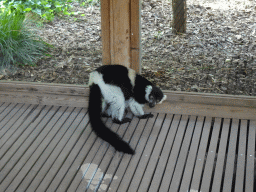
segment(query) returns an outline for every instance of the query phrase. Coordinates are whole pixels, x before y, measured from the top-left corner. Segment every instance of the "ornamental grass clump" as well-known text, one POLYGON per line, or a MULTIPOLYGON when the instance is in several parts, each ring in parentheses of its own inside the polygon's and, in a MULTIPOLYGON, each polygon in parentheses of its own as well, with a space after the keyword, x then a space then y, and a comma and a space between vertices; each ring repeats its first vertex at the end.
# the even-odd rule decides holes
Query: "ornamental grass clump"
POLYGON ((43 56, 47 49, 47 44, 40 40, 33 32, 34 31, 28 29, 28 24, 25 20, 25 16, 23 13, 16 11, 11 13, 8 11, 0 12, 0 66, 8 67, 11 65, 34 65, 36 61, 39 57, 43 56))

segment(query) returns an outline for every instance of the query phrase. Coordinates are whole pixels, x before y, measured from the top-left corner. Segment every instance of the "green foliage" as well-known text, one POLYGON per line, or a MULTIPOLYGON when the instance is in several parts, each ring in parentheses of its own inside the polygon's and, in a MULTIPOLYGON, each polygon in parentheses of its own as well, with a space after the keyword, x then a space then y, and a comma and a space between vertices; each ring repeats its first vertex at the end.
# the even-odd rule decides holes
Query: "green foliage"
POLYGON ((24 13, 25 12, 30 12, 30 11, 39 15, 44 19, 48 20, 49 21, 53 20, 54 16, 54 14, 58 14, 61 13, 65 15, 70 15, 70 12, 69 14, 68 9, 70 6, 68 3, 72 2, 72 0, 7 0, 4 2, 4 6, 12 12, 16 11, 24 13))
POLYGON ((24 21, 25 17, 23 13, 16 12, 10 13, 6 10, 3 12, 0 11, 0 66, 19 65, 23 65, 27 64, 29 65, 33 65, 37 58, 43 55, 46 50, 48 45, 42 41, 31 32, 33 31, 28 30, 27 25, 24 21))

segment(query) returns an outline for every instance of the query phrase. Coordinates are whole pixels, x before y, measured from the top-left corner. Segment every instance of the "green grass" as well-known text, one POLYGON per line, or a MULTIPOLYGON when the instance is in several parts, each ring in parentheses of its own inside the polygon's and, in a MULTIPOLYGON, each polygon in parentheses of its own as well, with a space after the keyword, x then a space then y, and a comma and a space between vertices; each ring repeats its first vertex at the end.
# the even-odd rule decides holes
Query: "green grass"
POLYGON ((43 56, 47 49, 47 44, 42 41, 27 28, 27 23, 24 21, 25 17, 23 13, 15 12, 9 14, 9 11, 0 12, 0 66, 4 66, 6 67, 12 65, 34 65, 36 61, 39 57, 43 56))

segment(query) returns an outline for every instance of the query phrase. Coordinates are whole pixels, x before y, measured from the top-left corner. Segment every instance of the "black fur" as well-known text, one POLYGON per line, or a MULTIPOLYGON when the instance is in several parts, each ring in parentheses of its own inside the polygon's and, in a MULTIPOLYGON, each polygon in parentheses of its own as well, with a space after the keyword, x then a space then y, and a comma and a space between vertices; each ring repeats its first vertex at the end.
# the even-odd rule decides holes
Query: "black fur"
POLYGON ((148 103, 148 102, 145 98, 146 93, 145 90, 148 85, 151 85, 152 87, 152 83, 145 78, 140 75, 137 74, 136 76, 134 89, 133 90, 134 94, 134 98, 138 103, 143 104, 148 103))
POLYGON ((131 154, 135 154, 134 150, 129 146, 129 144, 122 140, 122 138, 107 127, 106 127, 101 119, 102 105, 102 98, 101 91, 98 85, 94 84, 90 86, 89 105, 88 112, 89 110, 89 116, 93 131, 101 138, 109 143, 117 150, 126 153, 131 154))
POLYGON ((135 80, 135 84, 134 89, 131 82, 131 81, 128 76, 128 70, 125 66, 119 65, 104 65, 96 69, 96 71, 100 72, 103 76, 104 81, 109 84, 115 85, 119 87, 120 87, 124 94, 125 98, 127 101, 130 97, 134 97, 137 102, 141 104, 144 104, 148 102, 145 98, 145 90, 148 85, 153 85, 152 83, 145 78, 140 75, 136 74, 135 80))
MULTIPOLYGON (((163 98, 163 94, 161 90, 153 85, 150 81, 140 75, 136 74, 135 77, 135 86, 133 87, 131 80, 128 75, 130 73, 126 67, 119 65, 106 65, 99 67, 96 71, 102 74, 103 79, 106 84, 114 85, 120 87, 124 95, 126 102, 129 98, 133 97, 137 103, 142 104, 149 103, 151 107, 155 106, 157 100, 163 98), (153 104, 146 100, 145 96, 146 94, 146 88, 148 85, 152 85, 152 92, 149 96, 153 102, 153 104)), ((95 84, 90 85, 89 108, 89 115, 92 127, 92 128, 98 136, 109 143, 117 150, 126 153, 131 154, 135 153, 133 149, 115 133, 111 131, 108 127, 105 126, 101 119, 101 116, 105 116, 105 114, 101 114, 102 112, 102 96, 101 91, 99 86, 95 84)), ((113 122, 118 123, 122 123, 129 122, 128 118, 123 118, 122 122, 113 118, 113 122)), ((145 114, 143 115, 137 117, 139 118, 150 118, 154 116, 151 114, 145 114)))
POLYGON ((128 100, 133 94, 133 87, 131 83, 131 81, 128 76, 128 69, 125 67, 121 65, 104 65, 100 67, 95 70, 99 72, 103 75, 103 81, 104 79, 105 83, 115 85, 121 88, 122 92, 124 93, 125 99, 126 100, 128 100))

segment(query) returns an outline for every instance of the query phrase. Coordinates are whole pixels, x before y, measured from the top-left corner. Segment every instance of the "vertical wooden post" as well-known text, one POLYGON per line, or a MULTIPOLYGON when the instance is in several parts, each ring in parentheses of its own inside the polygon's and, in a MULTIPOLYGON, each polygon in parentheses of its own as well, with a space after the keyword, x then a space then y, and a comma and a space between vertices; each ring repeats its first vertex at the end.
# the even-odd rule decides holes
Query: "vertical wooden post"
POLYGON ((120 64, 132 68, 138 72, 140 72, 140 0, 101 0, 101 19, 102 35, 103 51, 102 60, 103 64, 120 64))
POLYGON ((111 43, 111 63, 116 64, 121 64, 127 67, 130 67, 130 4, 129 0, 110 0, 111 7, 110 8, 110 19, 111 43))
POLYGON ((102 61, 103 65, 111 64, 110 46, 110 0, 101 0, 101 24, 102 42, 103 49, 102 54, 102 61))
POLYGON ((172 22, 173 32, 176 33, 185 33, 186 31, 186 23, 187 13, 186 4, 186 0, 172 0, 173 18, 173 24, 172 22))
POLYGON ((141 64, 140 66, 141 60, 141 22, 140 24, 141 18, 141 5, 140 0, 131 0, 131 68, 135 70, 136 72, 140 73, 141 71, 141 64))

